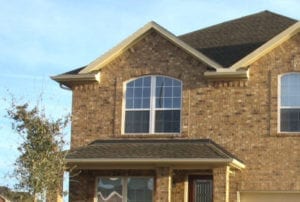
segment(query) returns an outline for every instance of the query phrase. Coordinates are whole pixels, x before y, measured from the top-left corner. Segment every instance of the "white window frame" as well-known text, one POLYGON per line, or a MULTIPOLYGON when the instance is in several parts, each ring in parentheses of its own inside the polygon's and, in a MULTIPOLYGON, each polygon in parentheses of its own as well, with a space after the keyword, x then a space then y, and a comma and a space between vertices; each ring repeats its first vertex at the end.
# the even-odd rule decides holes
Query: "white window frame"
POLYGON ((137 135, 150 134, 180 134, 182 129, 182 112, 183 84, 181 80, 169 76, 161 75, 146 75, 144 76, 136 77, 125 82, 124 81, 123 88, 122 114, 122 134, 126 134, 124 135, 131 134, 137 135), (128 111, 149 111, 149 132, 141 133, 126 133, 125 130, 125 115, 127 110, 126 107, 126 87, 128 83, 137 79, 141 78, 144 77, 150 77, 151 79, 150 94, 150 108, 148 109, 149 108, 128 109, 128 111), (156 94, 156 78, 159 77, 164 77, 176 80, 180 82, 181 83, 180 88, 181 86, 181 94, 180 103, 181 103, 179 108, 156 108, 155 102, 156 94), (162 110, 160 111, 169 110, 179 110, 180 112, 180 116, 179 131, 177 132, 155 132, 155 112, 162 110))
POLYGON ((282 77, 285 76, 295 74, 299 74, 300 76, 300 72, 287 72, 289 73, 285 73, 278 76, 278 101, 277 105, 278 111, 277 109, 278 113, 277 120, 278 124, 277 125, 277 129, 278 133, 284 133, 295 134, 299 134, 300 132, 300 131, 282 131, 281 128, 281 109, 300 109, 300 106, 292 106, 294 107, 288 106, 282 106, 281 103, 281 90, 282 92, 281 83, 282 77))
POLYGON ((121 179, 122 187, 122 194, 125 196, 122 202, 127 202, 127 183, 129 178, 148 178, 153 180, 152 200, 153 202, 155 199, 155 178, 152 176, 97 176, 95 182, 95 191, 94 202, 98 202, 98 185, 100 178, 119 178, 121 179))

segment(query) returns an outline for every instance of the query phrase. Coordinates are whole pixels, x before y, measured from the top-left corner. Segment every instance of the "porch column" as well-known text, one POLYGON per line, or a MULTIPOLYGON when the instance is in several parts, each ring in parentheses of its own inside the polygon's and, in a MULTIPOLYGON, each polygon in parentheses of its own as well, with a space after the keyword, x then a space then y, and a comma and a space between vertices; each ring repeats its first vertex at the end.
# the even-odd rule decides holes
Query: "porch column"
POLYGON ((229 176, 230 170, 229 166, 224 166, 226 167, 217 168, 213 169, 213 190, 214 202, 229 202, 229 176))
POLYGON ((169 167, 160 167, 156 169, 156 184, 155 201, 158 202, 171 202, 171 189, 172 181, 171 183, 172 173, 172 169, 169 167))

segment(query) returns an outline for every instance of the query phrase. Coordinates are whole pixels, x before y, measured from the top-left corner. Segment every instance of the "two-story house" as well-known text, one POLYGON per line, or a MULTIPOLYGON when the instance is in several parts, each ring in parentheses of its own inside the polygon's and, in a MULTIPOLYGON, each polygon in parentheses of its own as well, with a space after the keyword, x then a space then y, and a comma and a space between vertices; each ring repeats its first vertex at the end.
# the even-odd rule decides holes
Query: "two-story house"
POLYGON ((226 22, 179 36, 174 35, 156 23, 150 22, 116 46, 86 66, 51 78, 73 91, 71 149, 66 159, 68 164, 72 169, 70 180, 70 201, 75 202, 153 202, 226 202, 230 201, 247 202, 300 202, 300 22, 268 11, 258 13, 226 22))

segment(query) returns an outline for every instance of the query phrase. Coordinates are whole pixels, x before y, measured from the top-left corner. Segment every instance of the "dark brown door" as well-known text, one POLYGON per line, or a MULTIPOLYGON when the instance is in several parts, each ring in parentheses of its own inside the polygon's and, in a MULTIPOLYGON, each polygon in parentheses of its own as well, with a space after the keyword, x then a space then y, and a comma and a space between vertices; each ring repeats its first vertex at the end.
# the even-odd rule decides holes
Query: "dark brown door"
POLYGON ((189 176, 189 202, 212 202, 213 200, 213 181, 212 176, 203 176, 200 175, 196 176, 189 176))

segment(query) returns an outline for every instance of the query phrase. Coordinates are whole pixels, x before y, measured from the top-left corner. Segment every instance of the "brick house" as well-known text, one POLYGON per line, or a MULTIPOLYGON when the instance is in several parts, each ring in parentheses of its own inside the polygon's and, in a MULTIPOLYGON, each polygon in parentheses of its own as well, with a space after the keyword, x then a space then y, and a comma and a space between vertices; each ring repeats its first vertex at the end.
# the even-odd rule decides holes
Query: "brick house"
POLYGON ((67 162, 70 167, 75 166, 70 182, 70 201, 129 202, 148 202, 153 201, 168 202, 223 202, 234 201, 241 202, 280 201, 291 202, 300 201, 300 25, 299 21, 267 11, 258 13, 216 25, 179 36, 174 35, 154 22, 150 22, 115 47, 86 66, 51 78, 73 91, 71 150, 67 157, 67 162))

